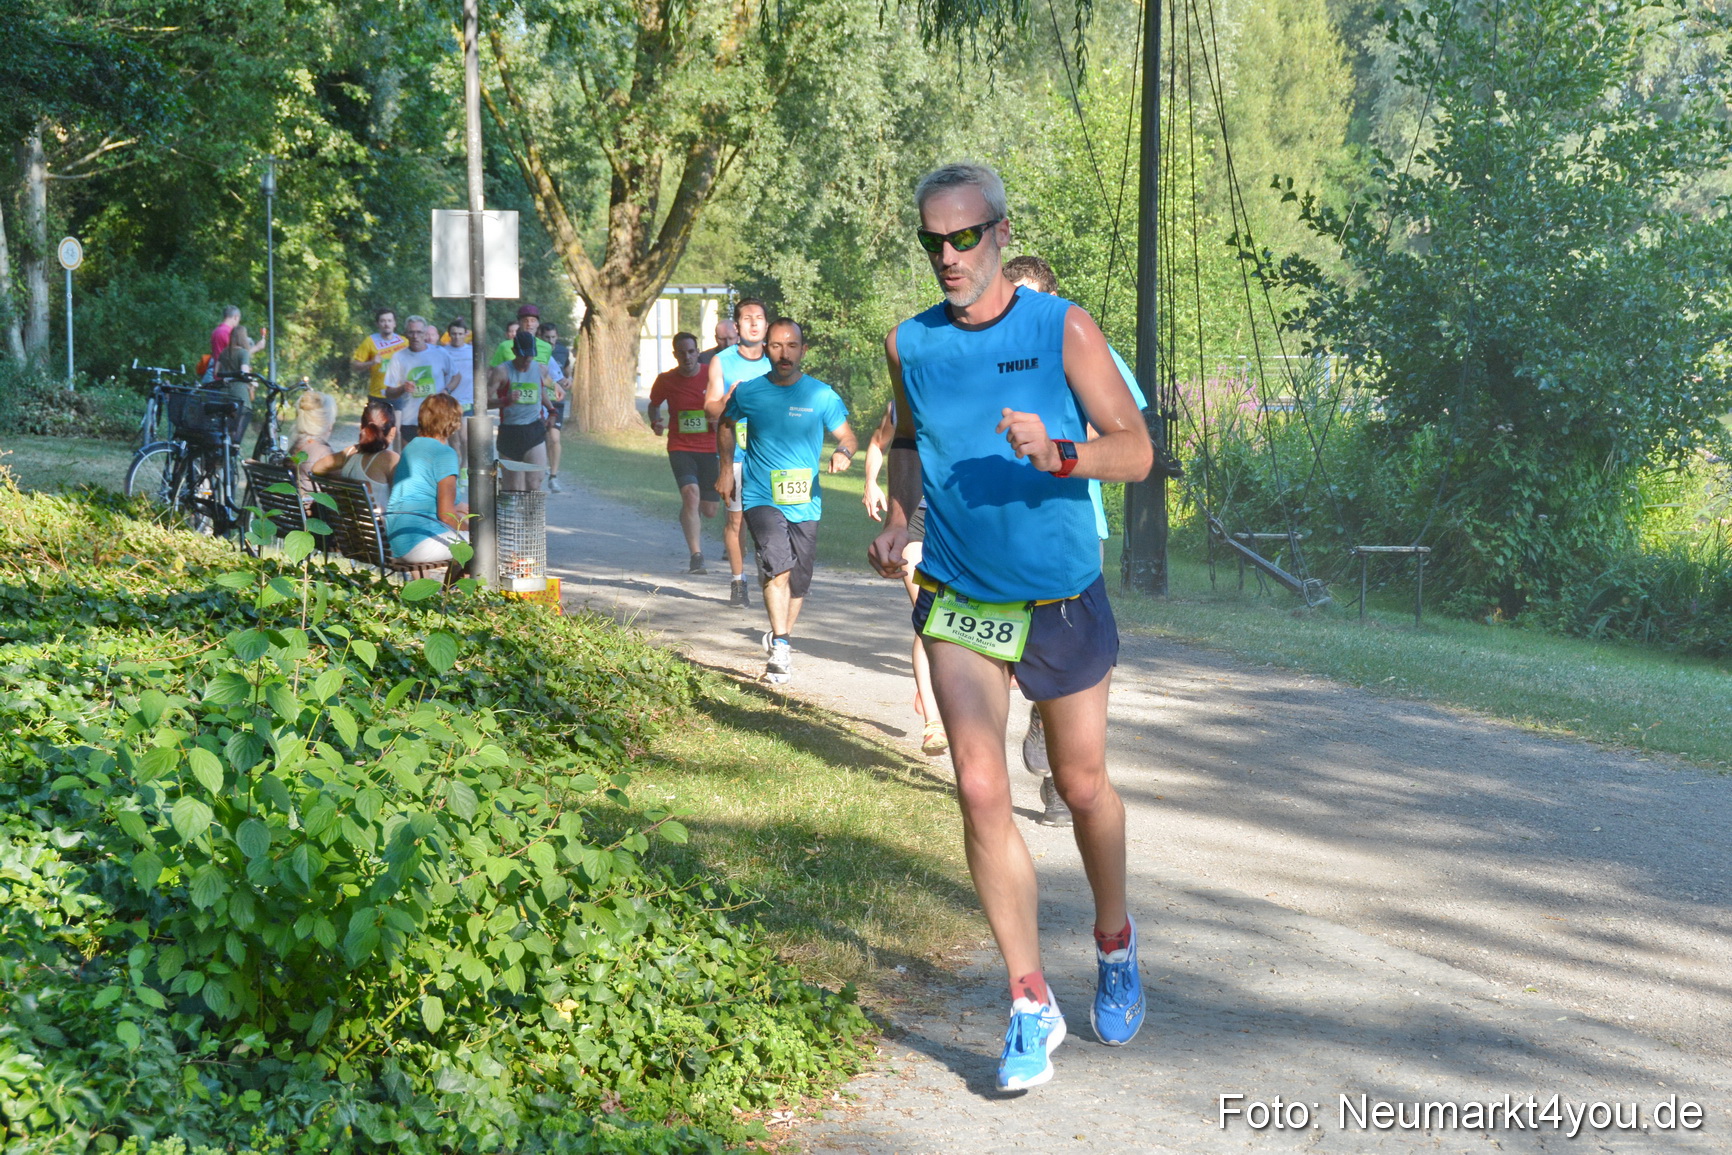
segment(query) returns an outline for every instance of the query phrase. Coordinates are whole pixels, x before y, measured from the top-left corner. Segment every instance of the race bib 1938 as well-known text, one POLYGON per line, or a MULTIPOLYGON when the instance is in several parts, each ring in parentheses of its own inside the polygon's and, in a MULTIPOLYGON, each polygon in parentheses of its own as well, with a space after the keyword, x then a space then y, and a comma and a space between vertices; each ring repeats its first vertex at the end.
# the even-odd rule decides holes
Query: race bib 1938
POLYGON ((770 471, 771 487, 773 503, 777 505, 798 505, 810 502, 812 495, 813 469, 784 469, 770 471))
POLYGON ((708 424, 707 417, 702 409, 678 411, 678 431, 683 434, 702 434, 707 432, 708 424))
POLYGON ((987 656, 1010 662, 1020 661, 1027 641, 1032 617, 1032 607, 1027 603, 980 603, 947 589, 935 596, 923 631, 924 635, 958 644, 987 656))

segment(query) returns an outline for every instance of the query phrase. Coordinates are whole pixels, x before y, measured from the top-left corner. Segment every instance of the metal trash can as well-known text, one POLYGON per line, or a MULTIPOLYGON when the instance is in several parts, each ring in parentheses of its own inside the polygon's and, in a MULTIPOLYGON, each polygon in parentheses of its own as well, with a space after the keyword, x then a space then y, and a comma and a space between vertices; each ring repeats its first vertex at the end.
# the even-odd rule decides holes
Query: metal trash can
POLYGON ((498 589, 515 592, 539 591, 547 588, 546 494, 540 491, 502 491, 497 494, 497 520, 498 589))

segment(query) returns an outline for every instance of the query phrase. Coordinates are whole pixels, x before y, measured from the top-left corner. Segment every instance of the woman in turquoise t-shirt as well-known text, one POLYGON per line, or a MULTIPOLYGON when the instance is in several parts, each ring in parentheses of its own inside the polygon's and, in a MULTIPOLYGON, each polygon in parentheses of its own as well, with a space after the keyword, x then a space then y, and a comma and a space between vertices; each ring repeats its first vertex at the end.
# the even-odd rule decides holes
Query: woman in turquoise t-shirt
POLYGON ((423 399, 419 415, 419 436, 406 444, 394 473, 385 524, 392 553, 398 559, 413 563, 451 560, 450 544, 465 539, 462 529, 468 514, 467 505, 458 505, 455 499, 459 461, 450 441, 462 422, 461 406, 446 393, 423 399))

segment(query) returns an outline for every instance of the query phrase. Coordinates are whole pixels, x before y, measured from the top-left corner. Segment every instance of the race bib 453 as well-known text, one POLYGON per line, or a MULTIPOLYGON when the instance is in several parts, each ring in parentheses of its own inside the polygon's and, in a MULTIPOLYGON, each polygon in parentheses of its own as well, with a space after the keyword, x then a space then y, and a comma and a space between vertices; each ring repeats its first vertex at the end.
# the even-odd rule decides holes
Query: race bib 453
POLYGON ((703 410, 679 410, 678 419, 678 431, 683 434, 702 434, 707 432, 708 426, 707 418, 703 410))

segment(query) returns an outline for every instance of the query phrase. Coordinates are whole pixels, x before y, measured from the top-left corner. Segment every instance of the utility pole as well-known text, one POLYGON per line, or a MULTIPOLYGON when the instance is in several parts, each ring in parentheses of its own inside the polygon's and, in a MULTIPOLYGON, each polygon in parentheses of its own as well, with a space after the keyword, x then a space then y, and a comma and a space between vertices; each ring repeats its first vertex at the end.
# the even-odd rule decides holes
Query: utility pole
POLYGON ((1144 0, 1144 55, 1142 63, 1138 252, 1136 377, 1149 403, 1143 414, 1156 451, 1155 464, 1146 480, 1125 485, 1125 536, 1121 579, 1125 588, 1164 597, 1168 592, 1167 546, 1168 542, 1167 475, 1169 420, 1162 404, 1164 395, 1160 383, 1157 277, 1159 232, 1161 0, 1144 0))
POLYGON ((497 582, 497 531, 492 426, 487 405, 486 302, 483 228, 484 197, 479 44, 480 0, 463 0, 463 40, 465 75, 466 141, 468 194, 469 280, 472 312, 471 329, 474 411, 468 427, 470 538, 473 554, 468 572, 486 586, 497 582))
POLYGON ((267 215, 267 337, 269 345, 269 377, 272 382, 277 382, 277 361, 278 335, 274 309, 274 199, 277 190, 275 166, 276 158, 267 156, 264 161, 264 170, 261 180, 261 191, 265 200, 267 215))

